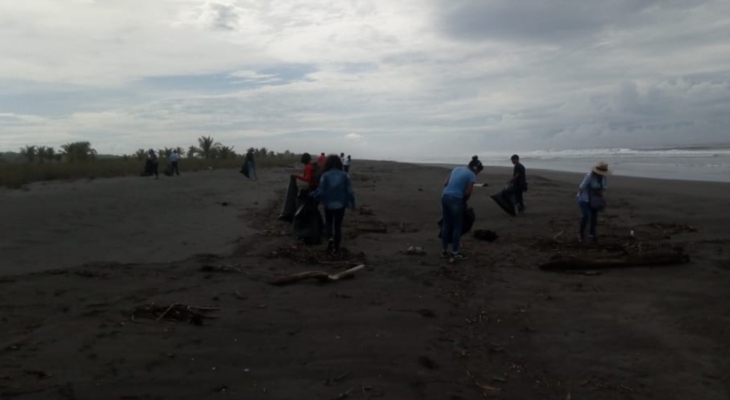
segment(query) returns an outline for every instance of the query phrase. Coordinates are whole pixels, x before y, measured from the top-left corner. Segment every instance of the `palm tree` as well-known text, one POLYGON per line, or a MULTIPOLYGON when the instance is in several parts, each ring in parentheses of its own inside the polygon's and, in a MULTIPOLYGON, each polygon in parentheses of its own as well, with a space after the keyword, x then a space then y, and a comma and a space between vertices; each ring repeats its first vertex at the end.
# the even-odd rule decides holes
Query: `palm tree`
POLYGON ((26 145, 25 147, 20 149, 20 155, 26 159, 28 163, 32 163, 35 161, 37 153, 37 147, 35 146, 26 145))
POLYGON ((94 161, 97 154, 96 150, 92 148, 90 142, 86 141, 81 142, 74 142, 66 144, 61 146, 63 155, 68 162, 75 162, 80 161, 84 162, 89 160, 94 161))
POLYGON ((211 137, 202 136, 198 139, 199 147, 199 154, 205 159, 215 158, 214 157, 217 151, 221 146, 221 144, 217 142, 211 137))
POLYGON ((175 149, 177 152, 179 157, 185 157, 185 150, 180 147, 176 147, 175 149))
POLYGON ((37 158, 39 163, 44 163, 44 162, 46 158, 46 146, 38 146, 36 152, 36 156, 37 158))
POLYGON ((235 152, 232 147, 226 146, 222 146, 217 150, 217 154, 218 158, 223 159, 235 158, 235 152))
POLYGON ((45 150, 45 159, 49 161, 55 161, 56 157, 56 152, 54 148, 52 147, 46 147, 45 150))
POLYGON ((134 153, 134 157, 139 161, 144 161, 147 157, 147 151, 143 149, 139 149, 134 153))
POLYGON ((200 153, 200 149, 194 146, 190 146, 187 152, 187 157, 190 158, 194 158, 200 153))
POLYGON ((260 150, 259 148, 259 157, 261 158, 265 158, 268 154, 268 150, 264 147, 263 146, 260 150))

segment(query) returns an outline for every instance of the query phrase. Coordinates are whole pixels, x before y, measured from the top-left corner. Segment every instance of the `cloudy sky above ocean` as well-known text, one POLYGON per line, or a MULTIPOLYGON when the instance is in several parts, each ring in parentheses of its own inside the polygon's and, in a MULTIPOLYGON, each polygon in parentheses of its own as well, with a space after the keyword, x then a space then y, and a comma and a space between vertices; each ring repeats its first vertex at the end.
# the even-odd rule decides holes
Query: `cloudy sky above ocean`
POLYGON ((16 150, 26 144, 57 145, 74 140, 90 140, 100 153, 129 153, 140 147, 188 146, 203 134, 241 150, 250 146, 297 151, 343 151, 363 157, 390 158, 541 149, 691 145, 730 142, 730 2, 723 0, 674 1, 644 0, 587 1, 581 0, 363 0, 341 1, 297 0, 25 0, 0 2, 0 151, 16 150))

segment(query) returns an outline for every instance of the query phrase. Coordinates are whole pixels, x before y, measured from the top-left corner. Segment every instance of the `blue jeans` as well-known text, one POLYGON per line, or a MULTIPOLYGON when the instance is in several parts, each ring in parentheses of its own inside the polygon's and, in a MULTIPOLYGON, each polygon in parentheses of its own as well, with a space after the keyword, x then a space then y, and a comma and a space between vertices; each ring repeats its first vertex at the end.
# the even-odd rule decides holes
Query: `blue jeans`
POLYGON ((585 237, 585 232, 586 226, 590 223, 590 228, 589 233, 592 237, 596 237, 596 231, 598 215, 598 212, 590 207, 590 203, 581 201, 578 203, 582 213, 582 217, 580 227, 580 237, 583 238, 585 237))
POLYGON ((443 218, 441 236, 443 249, 446 251, 450 242, 452 245, 452 250, 455 254, 459 252, 463 217, 465 205, 464 200, 462 199, 447 195, 443 195, 441 199, 443 218))

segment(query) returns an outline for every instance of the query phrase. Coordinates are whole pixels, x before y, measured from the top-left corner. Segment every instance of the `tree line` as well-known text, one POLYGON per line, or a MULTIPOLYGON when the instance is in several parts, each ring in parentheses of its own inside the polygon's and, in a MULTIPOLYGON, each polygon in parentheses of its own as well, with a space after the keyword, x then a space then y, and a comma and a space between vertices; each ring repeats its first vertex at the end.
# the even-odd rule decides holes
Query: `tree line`
MULTIPOLYGON (((27 145, 20 149, 20 157, 28 163, 67 162, 93 162, 98 158, 98 154, 89 141, 80 141, 61 145, 59 152, 53 147, 45 146, 27 145)), ((181 157, 192 159, 203 159, 207 160, 216 159, 224 160, 237 158, 245 155, 236 153, 234 146, 225 146, 210 136, 200 136, 197 145, 192 145, 185 149, 178 147, 166 147, 155 151, 160 158, 169 158, 175 150, 181 157)), ((264 148, 250 148, 246 150, 251 152, 258 158, 290 157, 294 154, 288 150, 280 153, 264 148)), ((147 158, 149 150, 139 148, 135 153, 119 156, 125 160, 135 160, 142 161, 147 158)))

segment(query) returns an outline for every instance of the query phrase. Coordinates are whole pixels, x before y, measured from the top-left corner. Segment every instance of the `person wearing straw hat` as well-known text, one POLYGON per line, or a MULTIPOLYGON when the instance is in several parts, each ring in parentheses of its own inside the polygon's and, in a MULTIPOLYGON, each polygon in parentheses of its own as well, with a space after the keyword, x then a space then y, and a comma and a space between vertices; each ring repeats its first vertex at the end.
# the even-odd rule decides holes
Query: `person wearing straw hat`
POLYGON ((606 162, 598 162, 585 177, 579 186, 578 199, 578 203, 582 213, 582 217, 580 225, 579 238, 580 241, 584 241, 586 228, 589 224, 589 234, 592 241, 597 241, 597 225, 598 213, 605 208, 605 201, 603 197, 604 192, 608 187, 607 177, 612 174, 606 162))

